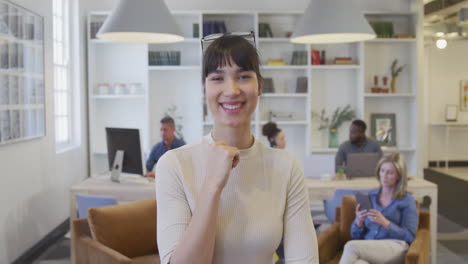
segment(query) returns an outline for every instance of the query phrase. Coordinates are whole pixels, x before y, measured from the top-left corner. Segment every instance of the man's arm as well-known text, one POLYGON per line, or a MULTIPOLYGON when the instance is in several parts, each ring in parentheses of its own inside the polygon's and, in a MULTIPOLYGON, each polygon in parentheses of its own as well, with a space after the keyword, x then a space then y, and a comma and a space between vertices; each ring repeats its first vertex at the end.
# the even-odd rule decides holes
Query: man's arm
POLYGON ((339 148, 337 153, 335 157, 335 173, 339 167, 343 166, 343 163, 345 163, 345 151, 343 145, 342 143, 339 148))
POLYGON ((154 166, 157 163, 158 159, 156 151, 157 153, 157 148, 158 144, 157 143, 151 150, 146 162, 146 166, 147 172, 151 172, 153 170, 154 166))

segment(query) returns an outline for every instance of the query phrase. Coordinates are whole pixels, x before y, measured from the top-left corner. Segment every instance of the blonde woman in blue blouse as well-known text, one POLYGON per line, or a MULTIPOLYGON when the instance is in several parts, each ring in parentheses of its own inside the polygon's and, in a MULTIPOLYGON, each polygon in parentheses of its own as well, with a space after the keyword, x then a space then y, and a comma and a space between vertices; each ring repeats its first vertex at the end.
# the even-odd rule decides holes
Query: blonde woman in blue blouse
POLYGON ((406 252, 409 246, 415 238, 418 222, 418 214, 415 201, 412 195, 407 192, 407 176, 406 165, 404 161, 398 153, 393 153, 380 160, 377 166, 377 177, 380 184, 380 188, 369 193, 373 208, 368 211, 364 210, 359 210, 359 203, 356 209, 356 217, 352 224, 351 231, 351 235, 352 239, 346 243, 340 264, 357 263, 404 263, 406 252))

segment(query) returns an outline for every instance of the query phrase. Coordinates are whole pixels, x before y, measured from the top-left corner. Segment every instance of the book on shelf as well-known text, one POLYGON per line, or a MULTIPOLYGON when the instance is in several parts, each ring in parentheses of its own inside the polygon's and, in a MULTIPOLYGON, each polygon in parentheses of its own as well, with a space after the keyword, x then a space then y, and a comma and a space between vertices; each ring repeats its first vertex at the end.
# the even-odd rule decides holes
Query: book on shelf
POLYGON ((282 59, 270 59, 267 61, 267 65, 270 66, 282 66, 286 65, 285 61, 282 59))
POLYGON ((227 32, 226 26, 224 21, 204 21, 203 24, 203 36, 206 36, 212 34, 219 33, 223 33, 227 32))
POLYGON ((334 60, 334 64, 339 65, 349 65, 353 64, 353 62, 352 58, 348 57, 336 57, 334 60))
POLYGON ((296 87, 296 93, 307 93, 308 88, 307 90, 308 81, 307 77, 303 76, 297 78, 296 87))
POLYGON ((307 51, 294 51, 293 54, 291 62, 291 65, 307 65, 307 51))
POLYGON ((321 63, 320 55, 320 51, 318 50, 312 49, 312 50, 311 54, 312 52, 311 59, 312 65, 320 65, 321 63))

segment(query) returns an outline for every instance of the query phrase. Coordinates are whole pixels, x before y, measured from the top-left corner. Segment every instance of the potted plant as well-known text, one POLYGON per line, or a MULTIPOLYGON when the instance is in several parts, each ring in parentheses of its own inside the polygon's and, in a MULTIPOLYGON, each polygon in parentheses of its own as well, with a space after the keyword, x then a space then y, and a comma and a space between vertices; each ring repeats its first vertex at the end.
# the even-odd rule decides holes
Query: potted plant
POLYGON ((319 121, 319 125, 318 130, 328 129, 329 136, 328 141, 328 148, 337 148, 339 144, 339 140, 338 131, 339 128, 344 122, 353 120, 356 116, 355 111, 351 109, 350 105, 348 105, 343 108, 339 107, 335 110, 331 118, 327 117, 325 109, 322 110, 320 114, 313 112, 311 117, 319 121))
POLYGON ((392 93, 396 93, 396 80, 398 76, 403 70, 406 65, 403 65, 399 67, 397 67, 398 60, 396 59, 395 59, 392 64, 391 67, 391 74, 392 78, 391 83, 391 91, 392 93))

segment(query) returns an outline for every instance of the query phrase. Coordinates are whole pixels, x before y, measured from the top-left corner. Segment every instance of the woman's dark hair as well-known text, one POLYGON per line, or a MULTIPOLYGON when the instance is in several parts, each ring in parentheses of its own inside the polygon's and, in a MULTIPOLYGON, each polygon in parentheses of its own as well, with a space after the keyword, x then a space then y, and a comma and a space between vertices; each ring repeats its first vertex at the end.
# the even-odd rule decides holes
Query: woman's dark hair
POLYGON ((230 35, 225 35, 218 38, 211 43, 205 51, 203 55, 202 74, 202 82, 204 83, 207 76, 221 66, 222 67, 227 65, 231 66, 232 61, 242 69, 248 71, 253 71, 256 73, 259 84, 263 82, 263 78, 260 72, 260 62, 258 54, 254 46, 242 36, 230 35))
POLYGON ((273 147, 277 146, 276 145, 274 138, 275 140, 275 138, 281 130, 278 128, 276 123, 272 122, 267 122, 262 128, 262 134, 267 137, 268 141, 270 142, 270 146, 273 147))

